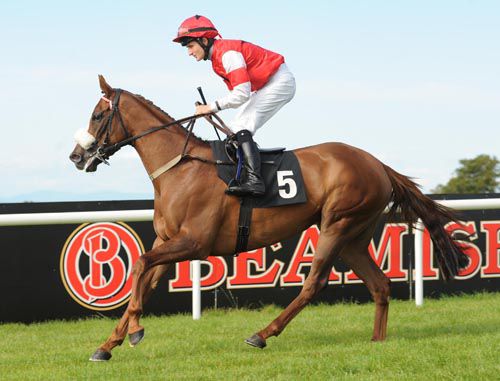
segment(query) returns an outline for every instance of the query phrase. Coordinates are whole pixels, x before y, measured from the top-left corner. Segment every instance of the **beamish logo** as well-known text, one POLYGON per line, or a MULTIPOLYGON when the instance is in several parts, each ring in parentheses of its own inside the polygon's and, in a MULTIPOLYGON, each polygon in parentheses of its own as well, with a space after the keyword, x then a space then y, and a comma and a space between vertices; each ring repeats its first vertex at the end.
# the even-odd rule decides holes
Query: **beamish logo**
POLYGON ((131 270, 134 263, 145 252, 141 241, 135 232, 127 225, 123 223, 94 223, 80 225, 68 238, 61 253, 60 272, 63 283, 67 291, 76 302, 87 308, 95 310, 110 310, 118 307, 126 303, 130 297, 132 284, 131 270))

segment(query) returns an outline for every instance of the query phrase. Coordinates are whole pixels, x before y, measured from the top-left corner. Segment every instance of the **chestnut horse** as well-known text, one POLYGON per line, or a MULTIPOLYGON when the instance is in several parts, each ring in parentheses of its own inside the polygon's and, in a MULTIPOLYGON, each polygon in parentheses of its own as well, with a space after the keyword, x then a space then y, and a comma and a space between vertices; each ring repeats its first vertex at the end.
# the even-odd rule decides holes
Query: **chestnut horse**
MULTIPOLYGON (((388 204, 392 201, 391 211, 398 209, 406 222, 411 223, 420 217, 430 233, 437 251, 438 264, 445 279, 456 275, 462 265, 463 255, 460 247, 444 229, 444 224, 454 219, 451 212, 422 194, 414 182, 385 165, 368 153, 348 145, 339 143, 327 143, 295 150, 302 172, 308 201, 302 204, 253 210, 248 250, 256 249, 288 238, 317 223, 321 233, 311 267, 300 294, 269 325, 246 340, 248 344, 261 348, 265 347, 267 338, 279 335, 287 325, 327 284, 334 259, 340 257, 367 286, 375 302, 375 315, 372 341, 383 341, 386 337, 390 282, 368 253, 368 246, 378 220, 388 204)), ((153 180, 154 194, 154 228, 157 236, 152 249, 139 258, 133 267, 133 281, 131 298, 124 314, 109 338, 96 351, 89 360, 101 361, 110 360, 112 349, 123 342, 128 332, 130 344, 134 346, 143 339, 144 329, 139 322, 144 304, 169 266, 174 263, 187 260, 202 260, 210 256, 227 256, 234 255, 240 204, 239 199, 225 194, 225 184, 218 177, 215 165, 211 162, 186 158, 153 180)), ((100 88, 104 94, 95 107, 87 130, 80 133, 70 158, 80 170, 93 171, 122 145, 132 144, 138 153, 148 174, 152 174, 182 152, 201 158, 214 160, 209 143, 193 136, 185 146, 187 131, 166 113, 142 97, 112 87, 99 75, 100 88)))

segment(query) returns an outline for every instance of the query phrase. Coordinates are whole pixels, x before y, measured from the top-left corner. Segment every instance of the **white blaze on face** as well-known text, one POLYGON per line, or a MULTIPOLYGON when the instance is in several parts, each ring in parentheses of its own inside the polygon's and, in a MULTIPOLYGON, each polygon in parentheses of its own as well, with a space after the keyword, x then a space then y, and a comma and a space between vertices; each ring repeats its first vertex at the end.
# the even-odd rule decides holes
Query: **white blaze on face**
POLYGON ((86 150, 90 148, 92 144, 96 141, 95 137, 88 132, 88 131, 84 129, 80 129, 75 133, 74 138, 77 144, 81 146, 82 148, 86 150))

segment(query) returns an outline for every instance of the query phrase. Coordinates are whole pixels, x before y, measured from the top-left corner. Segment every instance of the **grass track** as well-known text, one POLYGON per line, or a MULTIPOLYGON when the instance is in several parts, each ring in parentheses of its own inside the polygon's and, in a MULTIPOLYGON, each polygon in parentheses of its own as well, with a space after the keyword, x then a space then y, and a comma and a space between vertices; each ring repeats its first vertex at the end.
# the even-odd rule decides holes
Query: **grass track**
POLYGON ((116 320, 96 319, 68 322, 52 322, 32 325, 10 324, 0 325, 0 380, 7 380, 278 380, 465 380, 500 380, 500 293, 486 293, 471 296, 451 297, 435 300, 426 300, 423 308, 418 308, 410 301, 391 301, 388 336, 385 343, 371 343, 374 304, 346 304, 309 306, 295 318, 279 338, 269 338, 267 348, 261 350, 244 345, 243 339, 262 328, 278 315, 281 309, 271 306, 258 310, 204 310, 201 321, 193 321, 189 315, 178 315, 165 317, 149 317, 142 320, 146 330, 146 339, 134 349, 125 344, 113 350, 113 358, 107 363, 91 363, 87 359, 113 329, 116 320))

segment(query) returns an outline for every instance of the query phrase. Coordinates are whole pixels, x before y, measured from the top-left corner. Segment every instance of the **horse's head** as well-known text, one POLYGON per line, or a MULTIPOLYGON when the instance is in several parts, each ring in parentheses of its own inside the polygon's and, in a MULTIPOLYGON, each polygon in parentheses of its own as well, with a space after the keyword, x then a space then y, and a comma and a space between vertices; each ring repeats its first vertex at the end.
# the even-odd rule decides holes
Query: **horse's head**
POLYGON ((77 143, 69 158, 79 170, 84 170, 87 172, 92 172, 96 171, 98 165, 102 162, 107 163, 107 159, 119 148, 115 145, 130 136, 123 122, 122 116, 119 109, 120 96, 122 92, 120 89, 113 89, 106 81, 102 75, 99 75, 99 82, 103 95, 93 110, 90 120, 88 128, 77 131, 75 135, 75 139, 77 143))

